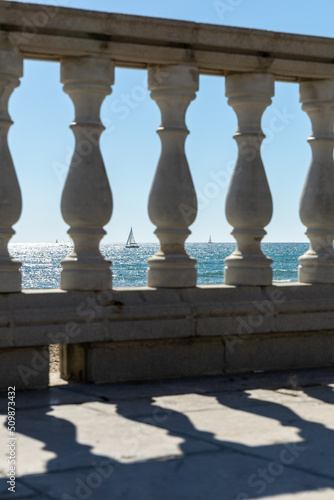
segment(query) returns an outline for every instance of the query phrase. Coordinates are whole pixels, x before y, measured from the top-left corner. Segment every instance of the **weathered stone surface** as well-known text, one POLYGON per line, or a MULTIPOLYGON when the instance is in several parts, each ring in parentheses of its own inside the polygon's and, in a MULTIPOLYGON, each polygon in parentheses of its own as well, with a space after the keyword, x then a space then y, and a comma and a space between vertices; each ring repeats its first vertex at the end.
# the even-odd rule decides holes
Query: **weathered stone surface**
MULTIPOLYGON (((78 379, 80 370, 88 374, 88 367, 97 366, 98 380, 108 380, 105 374, 110 374, 108 356, 115 361, 113 374, 117 365, 123 377, 113 375, 109 380, 132 380, 135 373, 141 378, 192 376, 230 372, 276 369, 290 369, 317 366, 333 366, 334 287, 330 285, 298 285, 258 287, 204 286, 191 289, 120 289, 98 293, 93 292, 33 291, 0 295, 0 349, 34 348, 46 344, 85 345, 85 351, 91 344, 104 361, 101 365, 96 361, 85 366, 81 357, 72 356, 70 362, 78 365, 71 368, 64 358, 63 363, 68 377, 72 371, 78 379), (124 365, 125 358, 131 359, 131 370, 127 361, 124 365), (164 342, 166 347, 166 362, 163 354, 164 342), (191 344, 196 352, 192 360, 191 344), (108 349, 103 353, 103 346, 109 343, 108 349), (131 354, 135 352, 140 353, 139 358, 131 354), (149 363, 149 352, 154 353, 149 363), (128 354, 125 345, 130 349, 128 354)), ((80 348, 65 348, 62 353, 80 348)))
POLYGON ((306 368, 312 368, 326 366, 334 366, 334 331, 330 332, 319 331, 315 334, 313 333, 296 335, 290 334, 285 334, 281 335, 273 334, 254 335, 250 337, 246 335, 234 338, 232 336, 226 344, 226 362, 225 369, 227 373, 257 370, 272 370, 306 368))
POLYGON ((161 140, 161 152, 150 193, 148 205, 149 218, 156 227, 155 233, 160 242, 160 250, 148 260, 147 284, 151 287, 164 288, 180 288, 195 287, 197 283, 196 259, 192 258, 185 250, 184 244, 190 233, 189 227, 195 220, 197 213, 197 198, 186 156, 184 146, 186 138, 189 132, 185 123, 185 115, 190 102, 195 98, 199 85, 199 75, 196 66, 185 65, 165 66, 150 66, 148 74, 148 87, 151 92, 151 98, 157 102, 161 112, 161 124, 158 129, 159 136, 161 140))
POLYGON ((306 283, 334 283, 334 252, 333 248, 334 228, 333 218, 334 214, 334 170, 333 155, 334 135, 333 131, 334 119, 334 80, 321 80, 317 81, 308 81, 300 83, 300 100, 303 104, 302 109, 308 113, 312 123, 312 131, 308 140, 312 150, 312 160, 309 168, 300 202, 300 219, 307 228, 306 234, 310 240, 310 249, 298 259, 300 264, 298 271, 299 281, 306 283))
POLYGON ((2 180, 0 187, 0 260, 1 264, 0 275, 0 292, 17 292, 21 290, 21 273, 20 271, 21 263, 10 256, 8 252, 8 243, 15 232, 12 227, 18 220, 20 216, 22 207, 21 192, 12 159, 7 140, 9 128, 12 124, 11 118, 8 112, 8 105, 9 99, 15 87, 19 85, 19 79, 22 75, 23 69, 23 59, 21 54, 17 51, 13 51, 11 47, 6 44, 1 43, 1 35, 0 37, 0 149, 0 175, 2 180))
POLYGON ((18 294, 0 294, 0 348, 14 347, 19 347, 60 343, 75 343, 169 339, 181 337, 208 336, 251 335, 259 333, 304 332, 323 330, 332 331, 334 322, 334 285, 312 285, 296 284, 290 285, 265 287, 200 286, 193 289, 159 289, 140 288, 118 289, 99 293, 79 291, 66 292, 59 290, 28 290, 18 294))
POLYGON ((272 260, 261 251, 261 241, 266 233, 264 227, 268 225, 272 217, 273 207, 271 194, 261 156, 260 148, 264 135, 261 128, 261 120, 263 112, 271 103, 271 98, 274 94, 274 77, 267 73, 247 73, 229 74, 226 78, 226 94, 229 103, 237 114, 238 120, 238 127, 235 136, 238 146, 238 157, 230 183, 226 199, 226 216, 228 221, 233 227, 232 234, 238 243, 235 251, 225 259, 226 266, 224 271, 225 283, 231 285, 272 285, 272 260))
POLYGON ((179 339, 174 341, 118 343, 108 343, 81 345, 80 344, 63 346, 62 375, 67 378, 89 382, 99 383, 144 380, 175 377, 219 374, 223 372, 224 348, 222 342, 218 339, 207 338, 203 341, 196 339, 179 339))
POLYGON ((296 80, 300 78, 326 78, 334 76, 334 69, 331 62, 334 58, 333 40, 327 38, 231 27, 163 19, 70 9, 48 6, 37 6, 5 1, 0 4, 0 16, 4 30, 11 29, 10 40, 13 46, 20 49, 25 56, 41 59, 55 60, 64 56, 97 56, 112 57, 118 65, 130 67, 145 67, 149 64, 196 64, 203 73, 220 75, 225 71, 270 71, 280 79, 296 80), (33 36, 26 32, 29 21, 34 29, 33 36))
POLYGON ((49 355, 48 346, 35 346, 30 348, 28 347, 0 349, 0 391, 7 391, 9 386, 15 387, 18 390, 43 388, 48 386, 49 376, 49 355))
POLYGON ((104 58, 90 57, 75 58, 67 57, 61 61, 61 79, 64 86, 64 91, 70 96, 75 108, 75 118, 71 125, 75 138, 75 150, 62 193, 61 208, 64 220, 70 227, 68 232, 74 243, 74 249, 61 263, 63 270, 61 274, 61 288, 67 290, 107 290, 112 288, 112 274, 110 269, 111 261, 102 256, 99 249, 100 240, 106 233, 103 227, 110 220, 113 205, 111 192, 99 144, 100 136, 104 129, 100 116, 100 109, 105 96, 111 93, 111 86, 114 80, 114 68, 113 61, 104 58), (86 149, 84 156, 82 153, 83 143, 86 149), (78 158, 80 158, 80 168, 78 168, 78 158))

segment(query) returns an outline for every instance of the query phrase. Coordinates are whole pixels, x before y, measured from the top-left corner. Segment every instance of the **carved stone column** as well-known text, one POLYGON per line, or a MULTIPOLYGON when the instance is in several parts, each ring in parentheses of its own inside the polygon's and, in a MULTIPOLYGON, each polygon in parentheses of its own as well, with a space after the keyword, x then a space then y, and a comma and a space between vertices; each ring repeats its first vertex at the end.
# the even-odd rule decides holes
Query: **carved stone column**
POLYGON ((226 95, 238 118, 238 128, 234 136, 238 145, 238 157, 229 188, 226 201, 226 215, 229 223, 234 227, 232 234, 237 242, 237 248, 230 256, 225 259, 225 283, 231 285, 270 285, 272 281, 272 270, 270 266, 273 261, 261 251, 261 241, 266 232, 264 228, 271 220, 273 208, 271 195, 260 153, 260 148, 264 135, 261 129, 261 120, 263 112, 271 102, 271 98, 274 94, 274 80, 271 74, 262 74, 249 73, 226 76, 226 95))
POLYGON ((334 227, 334 170, 333 157, 334 135, 333 131, 334 121, 334 80, 304 82, 300 84, 300 100, 303 104, 302 108, 310 117, 312 125, 312 131, 308 141, 312 149, 312 159, 307 176, 301 198, 300 207, 300 215, 302 223, 307 227, 306 234, 310 240, 310 248, 304 255, 299 258, 299 281, 306 283, 334 283, 334 253, 333 249, 334 227))
POLYGON ((158 253, 148 260, 149 267, 148 274, 148 286, 155 287, 195 287, 197 277, 196 260, 187 254, 184 247, 184 243, 190 232, 188 228, 195 220, 197 212, 197 200, 184 148, 185 139, 189 133, 185 124, 185 114, 190 102, 195 98, 195 93, 198 89, 198 72, 196 68, 185 66, 156 66, 150 68, 148 78, 149 87, 152 99, 156 101, 161 111, 161 124, 158 130, 162 145, 161 153, 150 194, 148 209, 150 219, 157 227, 155 233, 160 241, 160 249, 158 253))
POLYGON ((19 79, 23 73, 23 60, 19 53, 0 48, 0 180, 0 288, 0 292, 17 292, 21 290, 21 273, 20 271, 21 263, 15 260, 9 255, 8 248, 8 242, 15 232, 12 227, 18 220, 20 216, 22 208, 21 193, 11 155, 8 146, 7 138, 9 129, 12 123, 8 110, 8 104, 9 98, 15 88, 20 84, 19 79))
POLYGON ((61 206, 63 218, 70 227, 68 233, 74 241, 74 251, 62 261, 61 289, 96 290, 110 289, 112 283, 111 262, 102 256, 99 250, 99 242, 106 233, 103 227, 110 219, 112 212, 112 196, 99 146, 100 135, 104 129, 100 119, 100 108, 105 96, 111 93, 111 87, 114 77, 114 66, 111 60, 88 57, 76 58, 72 57, 62 60, 62 83, 64 83, 64 90, 72 99, 75 109, 75 119, 71 126, 75 136, 76 143, 73 157, 63 191, 61 206))

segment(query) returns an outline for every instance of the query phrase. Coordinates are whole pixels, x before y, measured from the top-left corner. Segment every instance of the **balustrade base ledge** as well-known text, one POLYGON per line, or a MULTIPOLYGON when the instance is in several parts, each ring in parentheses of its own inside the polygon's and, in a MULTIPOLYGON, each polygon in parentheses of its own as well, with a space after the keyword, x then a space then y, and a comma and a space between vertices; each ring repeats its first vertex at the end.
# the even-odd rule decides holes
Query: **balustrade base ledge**
POLYGON ((84 272, 81 270, 63 270, 61 277, 61 289, 66 290, 87 290, 89 291, 93 289, 98 291, 103 290, 110 290, 112 287, 112 274, 110 269, 99 271, 94 270, 92 271, 87 271, 85 268, 84 272))
POLYGON ((125 342, 113 342, 63 345, 61 356, 61 375, 64 379, 87 383, 113 383, 215 375, 230 373, 245 373, 255 371, 283 370, 334 366, 334 330, 330 332, 310 332, 299 334, 292 332, 267 336, 266 334, 257 334, 242 339, 234 335, 226 337, 186 338, 149 341, 125 342))
POLYGON ((6 390, 8 385, 16 385, 20 389, 46 386, 48 382, 48 359, 43 358, 48 344, 62 344, 61 353, 62 374, 64 378, 93 382, 114 382, 244 372, 255 370, 325 367, 334 365, 334 285, 283 284, 263 287, 212 285, 183 289, 120 288, 102 292, 47 290, 27 290, 21 293, 0 294, 0 360, 7 360, 1 364, 1 390, 6 390), (19 364, 31 371, 28 384, 24 384, 18 369, 19 364))
MULTIPOLYGON (((171 270, 170 268, 162 269, 151 267, 147 272, 147 278, 148 286, 152 288, 160 287, 165 288, 184 288, 195 287, 197 279, 197 271, 194 267, 190 268, 182 268, 182 267, 171 270)), ((154 260, 150 259, 149 264, 154 260)))
POLYGON ((250 286, 255 283, 259 286, 269 286, 272 282, 273 272, 269 261, 267 267, 259 267, 262 265, 250 267, 246 265, 242 262, 231 263, 232 259, 228 257, 228 264, 225 268, 224 272, 225 282, 226 284, 235 285, 243 285, 250 286))
POLYGON ((49 383, 49 351, 48 346, 36 346, 32 347, 16 347, 5 349, 0 349, 0 392, 8 391, 8 387, 15 387, 16 390, 39 389, 47 388, 49 383))
POLYGON ((308 284, 315 283, 332 283, 334 279, 334 262, 325 262, 323 266, 317 262, 317 265, 312 264, 308 265, 304 263, 298 267, 298 277, 300 282, 308 284))

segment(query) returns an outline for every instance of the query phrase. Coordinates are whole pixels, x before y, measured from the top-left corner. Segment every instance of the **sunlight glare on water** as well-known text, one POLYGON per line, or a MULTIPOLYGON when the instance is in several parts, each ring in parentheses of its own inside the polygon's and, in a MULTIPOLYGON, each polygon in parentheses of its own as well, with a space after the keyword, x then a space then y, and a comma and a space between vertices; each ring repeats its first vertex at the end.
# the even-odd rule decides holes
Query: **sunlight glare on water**
MULTIPOLYGON (((60 262, 71 252, 71 248, 58 244, 10 244, 10 254, 22 262, 23 288, 59 288, 61 267, 60 262)), ((147 259, 153 255, 158 249, 158 244, 140 244, 139 248, 126 249, 124 244, 116 243, 114 244, 101 244, 101 252, 112 260, 113 282, 114 287, 146 286, 147 259)), ((224 260, 235 248, 235 243, 189 243, 186 247, 188 252, 198 260, 198 284, 224 284, 224 260)), ((298 257, 308 249, 308 243, 263 243, 263 251, 274 260, 273 269, 275 282, 297 282, 298 257)))

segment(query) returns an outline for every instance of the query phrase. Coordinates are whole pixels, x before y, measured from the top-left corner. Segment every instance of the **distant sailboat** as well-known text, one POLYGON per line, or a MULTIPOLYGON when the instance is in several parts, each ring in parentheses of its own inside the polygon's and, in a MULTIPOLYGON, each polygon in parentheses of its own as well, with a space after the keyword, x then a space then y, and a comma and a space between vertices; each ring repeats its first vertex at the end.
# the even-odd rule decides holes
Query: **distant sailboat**
POLYGON ((209 235, 209 239, 208 243, 212 243, 211 235, 209 235))
MULTIPOLYGON (((64 238, 62 238, 60 245, 64 247, 71 248, 73 246, 71 241, 72 240, 68 239, 68 243, 67 244, 64 240, 64 238)), ((58 243, 58 240, 55 241, 58 243)))
POLYGON ((131 228, 126 244, 126 248, 139 248, 139 246, 136 242, 134 238, 133 232, 132 228, 131 228))

